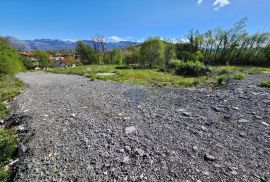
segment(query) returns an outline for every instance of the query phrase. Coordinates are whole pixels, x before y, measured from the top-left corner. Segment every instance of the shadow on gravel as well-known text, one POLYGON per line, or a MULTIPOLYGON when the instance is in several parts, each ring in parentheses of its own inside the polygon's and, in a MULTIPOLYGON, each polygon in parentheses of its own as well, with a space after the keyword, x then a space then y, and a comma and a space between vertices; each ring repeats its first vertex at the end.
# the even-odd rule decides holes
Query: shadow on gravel
POLYGON ((145 97, 145 95, 144 90, 140 89, 129 89, 123 93, 123 95, 131 100, 134 104, 135 105, 139 104, 145 97))

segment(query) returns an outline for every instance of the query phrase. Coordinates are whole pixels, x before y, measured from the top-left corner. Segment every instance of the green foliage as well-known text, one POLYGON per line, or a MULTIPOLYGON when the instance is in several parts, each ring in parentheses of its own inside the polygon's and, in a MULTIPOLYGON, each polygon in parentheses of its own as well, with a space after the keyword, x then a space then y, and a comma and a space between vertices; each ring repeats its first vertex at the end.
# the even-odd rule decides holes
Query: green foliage
POLYGON ((242 73, 240 73, 232 75, 233 80, 234 79, 241 80, 245 78, 246 76, 246 75, 242 73))
POLYGON ((0 181, 8 181, 9 174, 7 173, 10 171, 6 171, 4 167, 9 161, 10 160, 15 156, 17 148, 17 144, 16 133, 14 130, 5 130, 1 128, 0 129, 0 168, 0 181))
POLYGON ((141 61, 142 59, 142 64, 145 65, 149 66, 150 68, 156 66, 164 66, 165 64, 165 46, 163 41, 158 38, 150 38, 141 45, 140 53, 141 61))
POLYGON ((128 50, 125 51, 124 58, 124 63, 128 65, 132 65, 139 64, 141 63, 140 58, 140 50, 139 48, 135 46, 132 46, 126 49, 128 50))
POLYGON ((165 66, 168 66, 169 62, 170 62, 170 60, 176 59, 176 50, 175 45, 171 43, 167 43, 165 46, 165 66))
POLYGON ((8 182, 8 178, 9 176, 7 172, 8 171, 5 171, 4 167, 0 167, 0 181, 3 182, 8 182))
POLYGON ((3 119, 5 116, 8 110, 3 106, 2 102, 8 100, 9 100, 13 97, 20 93, 20 92, 23 88, 23 84, 16 78, 12 76, 6 75, 4 76, 0 76, 0 119, 3 119))
POLYGON ((35 66, 32 61, 29 60, 23 57, 21 59, 25 68, 28 70, 33 70, 35 66))
POLYGON ((5 161, 6 162, 11 159, 14 155, 16 151, 17 147, 16 132, 12 130, 6 130, 0 129, 0 151, 1 155, 0 156, 0 162, 2 165, 5 161))
POLYGON ((261 88, 262 87, 270 88, 270 81, 262 81, 260 84, 261 88))
POLYGON ((115 64, 122 65, 123 63, 123 54, 121 50, 116 48, 114 49, 113 50, 110 55, 110 64, 115 64))
POLYGON ((173 74, 169 73, 163 73, 156 69, 151 69, 144 67, 135 66, 135 67, 131 66, 127 66, 107 65, 90 65, 86 66, 79 66, 75 68, 56 70, 49 71, 49 72, 65 74, 76 74, 85 76, 91 78, 99 79, 104 80, 108 80, 125 83, 146 85, 162 87, 169 87, 180 88, 193 87, 204 83, 208 80, 208 76, 194 77, 187 77, 177 76, 173 74), (97 73, 115 73, 117 76, 106 76, 108 77, 100 76, 96 76, 97 73))
POLYGON ((218 85, 222 85, 225 84, 225 83, 228 78, 226 75, 220 75, 217 79, 217 83, 218 85))
POLYGON ((20 61, 20 56, 16 50, 10 46, 8 42, 5 39, 1 38, 0 39, 0 75, 3 74, 13 74, 24 71, 24 67, 21 60, 20 61))
POLYGON ((175 74, 177 75, 188 76, 199 76, 207 74, 210 70, 201 62, 197 61, 188 61, 186 62, 178 60, 172 60, 167 68, 175 70, 175 74))
POLYGON ((49 55, 46 51, 36 50, 35 50, 31 53, 33 53, 33 57, 37 59, 39 66, 43 68, 50 67, 49 56, 49 55))
POLYGON ((95 50, 90 46, 86 44, 82 41, 78 41, 77 44, 76 51, 79 55, 80 53, 81 58, 81 62, 84 64, 98 64, 100 62, 100 58, 98 52, 95 50))

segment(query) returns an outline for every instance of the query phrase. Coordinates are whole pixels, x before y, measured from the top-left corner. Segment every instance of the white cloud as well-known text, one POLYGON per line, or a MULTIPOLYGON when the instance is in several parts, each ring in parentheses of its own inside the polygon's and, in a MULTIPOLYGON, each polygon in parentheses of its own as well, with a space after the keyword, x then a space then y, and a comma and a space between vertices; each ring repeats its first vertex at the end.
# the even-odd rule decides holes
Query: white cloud
POLYGON ((203 1, 204 0, 198 0, 197 4, 201 4, 203 1))
POLYGON ((116 42, 127 41, 125 39, 118 36, 114 36, 116 35, 112 36, 106 38, 106 42, 116 42))
POLYGON ((214 10, 217 11, 221 8, 227 6, 231 4, 230 0, 215 0, 214 4, 213 2, 214 10))

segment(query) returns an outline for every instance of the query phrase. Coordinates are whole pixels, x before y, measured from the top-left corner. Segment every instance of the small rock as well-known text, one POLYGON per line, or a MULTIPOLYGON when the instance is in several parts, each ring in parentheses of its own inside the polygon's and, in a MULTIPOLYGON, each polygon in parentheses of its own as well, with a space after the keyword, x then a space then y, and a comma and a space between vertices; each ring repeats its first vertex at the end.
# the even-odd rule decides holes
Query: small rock
POLYGON ((75 112, 74 114, 73 112, 71 115, 72 118, 75 118, 76 116, 75 112))
POLYGON ((25 127, 23 125, 19 125, 21 126, 18 126, 18 131, 20 132, 24 132, 25 131, 25 127))
POLYGON ((124 117, 125 122, 126 121, 131 119, 131 117, 124 117))
POLYGON ((232 107, 232 109, 236 110, 240 110, 239 109, 238 107, 232 107))
POLYGON ((144 152, 142 149, 136 149, 135 154, 142 156, 140 157, 144 156, 145 153, 144 152))
POLYGON ((256 119, 260 119, 258 120, 262 119, 262 117, 256 115, 254 116, 256 119))
POLYGON ((213 155, 207 154, 205 154, 204 157, 205 160, 208 161, 215 161, 216 159, 213 155))
POLYGON ((0 120, 0 124, 3 124, 4 122, 4 120, 0 120))
POLYGON ((239 134, 240 137, 245 137, 247 135, 243 132, 242 132, 240 133, 239 134))
POLYGON ((207 131, 207 128, 205 126, 201 126, 201 130, 203 131, 207 131))
POLYGON ((18 156, 21 157, 28 151, 28 149, 25 145, 21 144, 20 144, 18 148, 18 156))
POLYGON ((192 114, 189 112, 182 112, 183 115, 187 117, 191 117, 192 114))
POLYGON ((128 156, 125 156, 122 162, 125 164, 129 163, 129 159, 130 160, 128 156))
POLYGON ((118 113, 119 118, 120 117, 124 116, 124 113, 118 113))
POLYGON ((240 123, 248 123, 250 121, 246 119, 241 119, 237 121, 240 123))
POLYGON ((209 176, 210 174, 210 173, 206 171, 207 172, 203 172, 203 173, 205 176, 209 176))
POLYGON ((195 145, 192 147, 194 151, 198 151, 198 146, 195 145))
POLYGON ((131 152, 131 147, 129 146, 125 146, 124 148, 127 152, 131 152))
POLYGON ((212 109, 216 112, 221 112, 221 110, 217 107, 212 106, 212 109))
POLYGON ((127 127, 125 130, 126 134, 128 134, 132 133, 136 131, 136 127, 134 126, 129 126, 131 127, 127 127))
POLYGON ((269 126, 269 124, 265 122, 262 122, 263 125, 268 126, 269 126))

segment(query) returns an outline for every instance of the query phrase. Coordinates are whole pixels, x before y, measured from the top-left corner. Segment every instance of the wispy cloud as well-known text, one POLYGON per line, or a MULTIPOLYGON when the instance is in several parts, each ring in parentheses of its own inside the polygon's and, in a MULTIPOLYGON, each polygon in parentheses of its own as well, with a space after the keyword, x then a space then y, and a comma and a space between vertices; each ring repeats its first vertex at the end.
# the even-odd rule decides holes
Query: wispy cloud
POLYGON ((118 36, 114 36, 116 35, 112 36, 106 38, 106 42, 116 42, 127 41, 125 39, 118 36))
POLYGON ((221 8, 227 6, 231 4, 230 0, 215 0, 214 4, 213 2, 214 10, 217 11, 221 8))
MULTIPOLYGON (((214 1, 213 4, 214 10, 217 11, 221 8, 222 8, 231 4, 231 0, 211 0, 214 1)), ((197 4, 199 5, 203 3, 205 1, 203 0, 197 0, 197 4)))
POLYGON ((200 4, 204 1, 202 0, 198 0, 197 3, 198 4, 200 4))

